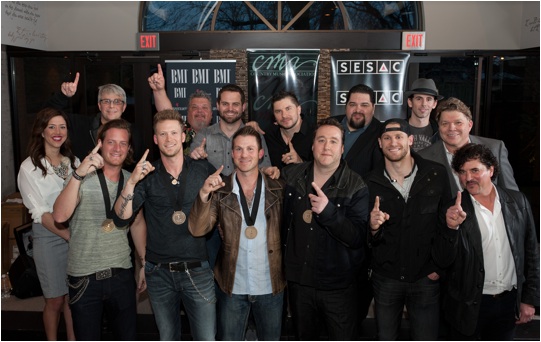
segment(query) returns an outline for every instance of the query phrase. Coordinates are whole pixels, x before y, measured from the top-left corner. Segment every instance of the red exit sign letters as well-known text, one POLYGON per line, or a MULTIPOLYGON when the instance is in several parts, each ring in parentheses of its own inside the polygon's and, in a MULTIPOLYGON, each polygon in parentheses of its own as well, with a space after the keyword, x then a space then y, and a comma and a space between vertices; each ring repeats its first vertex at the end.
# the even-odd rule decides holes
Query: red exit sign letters
POLYGON ((160 50, 159 41, 159 33, 151 33, 145 32, 147 33, 137 33, 137 50, 142 51, 140 50, 158 51, 160 50))
POLYGON ((402 50, 425 50, 425 39, 426 33, 424 32, 403 32, 402 35, 402 50))

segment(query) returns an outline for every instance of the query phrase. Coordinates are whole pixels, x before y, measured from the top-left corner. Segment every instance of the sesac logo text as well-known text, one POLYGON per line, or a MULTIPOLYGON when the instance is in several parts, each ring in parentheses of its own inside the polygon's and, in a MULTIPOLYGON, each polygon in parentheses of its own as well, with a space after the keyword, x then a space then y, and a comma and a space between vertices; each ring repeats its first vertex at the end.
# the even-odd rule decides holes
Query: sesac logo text
POLYGON ((338 70, 337 74, 345 75, 360 74, 404 74, 405 61, 401 60, 338 60, 337 63, 338 70))
MULTIPOLYGON (((402 95, 402 91, 396 90, 375 90, 376 98, 376 105, 402 105, 402 101, 403 97, 402 95)), ((336 91, 336 101, 337 101, 336 105, 346 105, 346 98, 349 91, 336 91)))

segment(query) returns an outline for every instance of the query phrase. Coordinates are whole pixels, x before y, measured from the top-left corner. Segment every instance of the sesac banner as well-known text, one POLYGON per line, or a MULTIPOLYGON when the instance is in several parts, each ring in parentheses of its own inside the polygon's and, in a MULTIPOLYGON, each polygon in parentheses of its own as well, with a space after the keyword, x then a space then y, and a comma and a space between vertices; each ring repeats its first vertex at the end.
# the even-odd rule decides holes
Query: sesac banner
POLYGON ((409 53, 373 53, 351 52, 336 52, 331 54, 332 77, 331 98, 331 116, 345 114, 346 97, 349 89, 358 84, 366 84, 376 92, 376 100, 375 117, 381 121, 397 117, 406 119, 406 108, 403 104, 403 93, 405 85, 409 53))
POLYGON ((249 95, 249 114, 250 120, 257 121, 260 126, 264 130, 275 122, 272 110, 272 98, 274 94, 281 90, 289 91, 295 93, 300 103, 304 120, 316 123, 317 117, 317 72, 319 60, 319 50, 303 50, 299 51, 279 50, 248 50, 249 76, 248 81, 249 95))
POLYGON ((217 96, 220 89, 226 84, 235 83, 236 60, 166 60, 166 73, 165 75, 167 94, 175 110, 179 111, 185 121, 186 120, 187 108, 190 95, 197 90, 201 90, 207 93, 211 97, 211 101, 213 112, 213 119, 211 123, 216 122, 217 111, 216 104, 217 96))

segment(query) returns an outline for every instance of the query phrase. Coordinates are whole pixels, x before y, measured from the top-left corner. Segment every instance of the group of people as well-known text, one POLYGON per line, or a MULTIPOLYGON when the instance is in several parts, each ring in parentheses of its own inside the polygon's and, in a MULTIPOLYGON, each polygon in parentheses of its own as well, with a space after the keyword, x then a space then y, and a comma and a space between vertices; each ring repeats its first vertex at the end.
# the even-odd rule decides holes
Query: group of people
POLYGON ((330 340, 356 340, 373 298, 379 340, 397 340, 405 306, 413 340, 437 340, 443 332, 450 339, 513 339, 515 324, 530 322, 539 303, 539 249, 530 205, 516 185, 503 142, 469 135, 473 123, 470 109, 456 97, 443 100, 432 79, 417 79, 405 94, 412 114, 407 120, 394 118, 381 123, 375 116, 375 93, 368 85, 355 85, 348 93, 344 115, 321 119, 316 126, 303 118, 296 94, 282 90, 271 98, 275 124, 264 133, 255 122, 242 123, 246 102, 244 91, 234 83, 221 88, 216 100, 220 121, 211 125, 212 107, 209 95, 196 91, 189 99, 186 124, 167 98, 162 67, 148 79, 158 111, 153 118, 153 139, 161 154, 156 161, 148 161, 137 128, 120 117, 126 106, 126 94, 116 85, 100 86, 98 97, 100 113, 94 118, 63 114, 62 108, 77 89, 79 78, 61 85, 61 90, 37 116, 33 127, 28 159, 22 163, 17 184, 33 218, 34 256, 46 303, 43 318, 48 340, 56 340, 59 317, 63 311, 69 340, 100 340, 103 312, 117 339, 136 340, 136 294, 147 290, 161 340, 181 340, 181 307, 187 315, 193 340, 245 340, 249 319, 254 321, 258 340, 280 340, 284 313, 290 313, 298 340, 318 340, 323 326, 330 340), (131 237, 137 260, 132 261, 131 237), (187 145, 187 127, 192 131, 187 145), (435 121, 429 114, 436 108, 435 121), (129 172, 124 167, 133 161, 129 172))

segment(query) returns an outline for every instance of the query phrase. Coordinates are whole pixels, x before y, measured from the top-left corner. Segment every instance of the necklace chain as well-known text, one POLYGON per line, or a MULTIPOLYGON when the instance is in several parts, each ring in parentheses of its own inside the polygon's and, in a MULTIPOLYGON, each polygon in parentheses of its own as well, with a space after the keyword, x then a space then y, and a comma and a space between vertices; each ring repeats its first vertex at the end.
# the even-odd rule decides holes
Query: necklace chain
POLYGON ((53 170, 56 175, 61 178, 65 180, 66 179, 68 175, 68 171, 69 165, 68 161, 63 158, 58 166, 55 166, 51 163, 50 163, 53 170))

